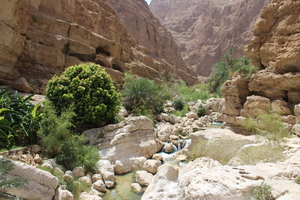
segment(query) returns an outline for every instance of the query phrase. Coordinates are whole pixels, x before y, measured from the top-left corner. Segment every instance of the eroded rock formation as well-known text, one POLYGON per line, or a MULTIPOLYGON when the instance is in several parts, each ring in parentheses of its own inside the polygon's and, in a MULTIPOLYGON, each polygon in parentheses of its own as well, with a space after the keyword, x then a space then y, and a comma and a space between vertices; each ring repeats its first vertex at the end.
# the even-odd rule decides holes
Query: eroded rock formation
POLYGON ((257 115, 257 109, 264 110, 272 109, 281 111, 285 116, 283 119, 289 129, 296 123, 294 113, 294 106, 300 103, 300 94, 299 90, 300 86, 300 51, 299 42, 300 36, 298 30, 300 26, 300 2, 291 0, 283 1, 278 1, 274 0, 262 10, 261 16, 257 21, 254 28, 254 36, 245 49, 245 53, 251 58, 254 65, 261 70, 257 73, 253 74, 250 79, 237 75, 231 80, 227 81, 222 88, 222 92, 225 99, 222 110, 223 115, 218 119, 239 125, 242 119, 237 116, 257 115))
POLYGON ((60 74, 66 67, 83 62, 93 62, 103 65, 115 81, 121 81, 123 72, 130 70, 135 74, 152 79, 158 79, 160 74, 166 71, 177 75, 186 81, 192 84, 196 82, 196 77, 185 70, 175 69, 172 65, 168 63, 168 57, 163 61, 160 59, 156 59, 146 54, 147 47, 138 46, 127 30, 121 23, 114 9, 107 4, 106 0, 86 0, 80 1, 76 0, 64 1, 31 0, 13 1, 4 0, 1 4, 0 29, 3 35, 0 40, 0 79, 2 84, 11 84, 16 87, 21 84, 14 84, 15 81, 21 78, 24 84, 24 78, 29 84, 25 92, 33 92, 42 93, 47 82, 54 74, 60 74))
POLYGON ((242 54, 242 50, 252 36, 252 32, 253 26, 263 6, 270 2, 270 0, 261 0, 257 1, 241 0, 222 1, 216 0, 192 0, 188 1, 174 0, 151 0, 150 8, 153 13, 172 34, 179 46, 183 59, 191 66, 195 69, 198 75, 210 76, 212 65, 219 61, 224 54, 229 48, 233 48, 239 56, 242 54))

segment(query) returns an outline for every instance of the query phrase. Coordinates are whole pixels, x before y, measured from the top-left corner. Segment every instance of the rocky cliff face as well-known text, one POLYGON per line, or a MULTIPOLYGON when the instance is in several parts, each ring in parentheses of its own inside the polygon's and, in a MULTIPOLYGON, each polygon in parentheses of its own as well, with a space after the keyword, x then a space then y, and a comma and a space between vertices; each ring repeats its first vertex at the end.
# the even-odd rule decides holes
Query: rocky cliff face
POLYGON ((300 49, 299 45, 300 37, 299 31, 300 25, 300 2, 292 0, 283 1, 273 0, 272 3, 265 7, 262 12, 260 17, 257 21, 254 28, 254 36, 245 49, 245 53, 251 58, 254 65, 260 69, 259 73, 254 74, 248 79, 236 75, 232 80, 227 81, 222 88, 222 92, 225 100, 222 110, 223 115, 222 119, 231 123, 239 124, 241 118, 237 118, 237 116, 257 115, 257 109, 264 110, 272 109, 279 110, 284 114, 283 120, 289 129, 296 123, 300 123, 298 112, 295 105, 300 103, 300 94, 299 90, 300 86, 300 49))
POLYGON ((233 48, 239 57, 242 53, 242 50, 252 36, 252 31, 254 23, 264 5, 270 2, 270 0, 261 0, 257 1, 243 0, 232 0, 228 1, 210 0, 192 0, 188 1, 174 0, 151 0, 150 8, 153 13, 172 34, 179 46, 183 59, 192 67, 196 70, 197 74, 206 76, 210 75, 213 64, 219 61, 222 56, 229 48, 233 48))
POLYGON ((0 28, 3 35, 0 40, 0 79, 2 84, 11 84, 17 89, 21 89, 26 92, 31 92, 42 93, 48 80, 55 74, 61 73, 66 67, 83 62, 94 62, 103 66, 110 74, 115 81, 121 81, 123 72, 130 70, 134 73, 154 80, 159 78, 160 73, 166 71, 174 74, 192 84, 196 82, 196 77, 188 71, 174 68, 172 64, 168 63, 167 59, 161 60, 156 57, 154 58, 146 54, 147 48, 137 45, 133 38, 129 34, 126 28, 121 24, 118 16, 113 8, 107 4, 106 0, 75 0, 63 1, 55 0, 51 1, 43 0, 30 0, 14 1, 4 0, 1 4, 0 28))

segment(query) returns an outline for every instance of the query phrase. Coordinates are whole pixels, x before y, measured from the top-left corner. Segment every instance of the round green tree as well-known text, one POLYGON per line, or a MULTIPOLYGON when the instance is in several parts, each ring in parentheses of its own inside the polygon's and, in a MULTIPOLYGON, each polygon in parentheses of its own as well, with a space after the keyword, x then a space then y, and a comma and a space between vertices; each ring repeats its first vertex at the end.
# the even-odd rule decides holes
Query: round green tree
POLYGON ((119 110, 120 104, 120 94, 116 90, 110 77, 101 66, 93 63, 83 63, 68 68, 63 72, 61 76, 54 76, 48 83, 46 90, 46 96, 53 104, 59 113, 67 109, 71 106, 76 115, 74 120, 75 124, 85 124, 100 125, 100 123, 104 121, 106 122, 113 119, 119 110))

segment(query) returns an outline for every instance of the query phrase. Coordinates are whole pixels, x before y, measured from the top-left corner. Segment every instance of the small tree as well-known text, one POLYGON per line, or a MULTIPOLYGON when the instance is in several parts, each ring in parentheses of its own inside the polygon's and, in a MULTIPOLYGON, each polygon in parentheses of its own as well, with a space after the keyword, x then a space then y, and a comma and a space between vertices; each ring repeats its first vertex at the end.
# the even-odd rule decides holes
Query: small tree
POLYGON ((12 170, 14 166, 11 160, 1 157, 0 158, 0 180, 1 178, 0 185, 0 199, 15 199, 14 196, 6 192, 5 193, 5 189, 10 188, 20 188, 26 186, 27 182, 27 180, 22 178, 16 177, 8 179, 4 179, 3 176, 7 174, 8 174, 8 172, 12 170))
POLYGON ((75 118, 75 124, 83 124, 100 125, 101 121, 108 121, 113 120, 119 110, 120 104, 120 96, 116 91, 111 78, 110 77, 101 66, 91 63, 84 63, 73 66, 66 69, 61 76, 54 76, 48 83, 46 91, 46 97, 51 101, 52 101, 59 114, 68 108, 73 104, 73 110, 76 114, 75 118))

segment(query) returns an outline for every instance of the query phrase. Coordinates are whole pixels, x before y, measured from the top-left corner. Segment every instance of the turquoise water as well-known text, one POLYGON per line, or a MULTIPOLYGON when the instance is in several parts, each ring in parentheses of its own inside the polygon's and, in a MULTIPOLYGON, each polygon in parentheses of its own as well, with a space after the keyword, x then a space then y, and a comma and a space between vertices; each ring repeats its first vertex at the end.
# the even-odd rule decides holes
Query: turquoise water
POLYGON ((103 200, 140 200, 142 196, 142 194, 137 194, 131 191, 131 185, 133 182, 135 173, 132 173, 134 172, 123 175, 117 175, 116 178, 116 186, 108 192, 107 193, 103 198, 103 200))

